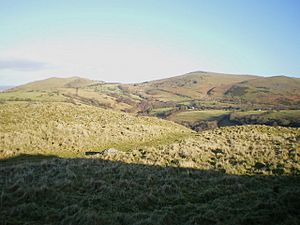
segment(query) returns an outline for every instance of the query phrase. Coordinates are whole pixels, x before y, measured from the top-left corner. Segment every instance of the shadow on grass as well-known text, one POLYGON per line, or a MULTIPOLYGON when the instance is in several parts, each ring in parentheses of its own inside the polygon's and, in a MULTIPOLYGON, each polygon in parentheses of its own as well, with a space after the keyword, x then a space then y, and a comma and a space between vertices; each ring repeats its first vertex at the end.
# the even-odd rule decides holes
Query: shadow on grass
POLYGON ((219 172, 181 168, 164 167, 124 163, 99 159, 78 158, 70 159, 38 155, 24 155, 0 161, 0 224, 133 224, 245 224, 300 224, 300 177, 274 176, 246 176, 230 175, 219 172))

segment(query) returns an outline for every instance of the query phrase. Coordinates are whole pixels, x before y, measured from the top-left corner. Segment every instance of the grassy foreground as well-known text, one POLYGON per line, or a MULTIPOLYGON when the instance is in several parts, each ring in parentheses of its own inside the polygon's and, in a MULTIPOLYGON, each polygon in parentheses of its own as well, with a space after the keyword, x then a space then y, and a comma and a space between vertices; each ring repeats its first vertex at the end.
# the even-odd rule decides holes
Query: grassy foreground
POLYGON ((130 116, 126 114, 87 106, 81 106, 64 103, 12 103, 1 105, 0 148, 0 224, 10 225, 27 224, 76 224, 89 225, 114 224, 118 225, 177 224, 300 224, 300 128, 273 127, 256 125, 227 127, 196 133, 174 123, 153 118, 130 116), (92 156, 85 156, 84 152, 94 150, 101 151, 108 147, 114 147, 118 150, 105 151, 92 156))
POLYGON ((36 156, 27 157, 23 156, 22 160, 14 159, 13 164, 8 161, 0 163, 0 177, 1 197, 0 224, 76 224, 89 225, 114 224, 118 225, 125 224, 192 224, 289 224, 294 225, 299 224, 300 220, 299 210, 300 206, 300 176, 246 176, 225 174, 218 171, 144 165, 99 159, 67 159, 36 156))
POLYGON ((218 170, 229 174, 244 175, 251 175, 255 174, 266 175, 300 175, 300 165, 299 161, 300 151, 300 129, 282 128, 278 127, 258 126, 247 126, 227 127, 208 131, 197 134, 171 144, 162 145, 157 147, 146 147, 124 153, 112 154, 104 154, 97 156, 105 160, 120 161, 128 163, 136 163, 149 165, 166 166, 207 170, 218 170))
POLYGON ((115 148, 126 151, 138 147, 146 145, 156 145, 166 143, 171 143, 175 140, 191 133, 189 129, 171 122, 155 118, 131 116, 127 114, 85 105, 78 105, 67 103, 52 103, 20 102, 14 103, 2 104, 0 108, 0 158, 23 154, 54 154, 60 156, 82 156, 88 151, 101 151, 107 148, 115 148))

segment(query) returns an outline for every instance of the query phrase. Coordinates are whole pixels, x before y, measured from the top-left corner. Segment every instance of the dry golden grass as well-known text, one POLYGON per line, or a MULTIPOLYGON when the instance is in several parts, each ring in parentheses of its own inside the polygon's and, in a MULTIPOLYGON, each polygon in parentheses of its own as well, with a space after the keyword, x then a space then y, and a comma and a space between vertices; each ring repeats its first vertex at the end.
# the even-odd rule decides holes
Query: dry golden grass
POLYGON ((144 117, 136 117, 94 107, 64 103, 11 103, 1 105, 0 148, 1 152, 0 167, 0 224, 8 224, 12 225, 27 224, 39 225, 44 224, 54 225, 59 224, 105 225, 144 224, 185 224, 189 225, 200 224, 244 224, 300 224, 299 207, 300 197, 299 186, 300 129, 262 126, 245 126, 229 127, 197 133, 168 121, 144 117), (84 151, 95 151, 115 147, 93 156, 84 156, 84 151), (49 154, 64 156, 63 159, 49 154))
POLYGON ((1 192, 0 205, 0 223, 14 225, 24 224, 37 225, 44 224, 55 225, 59 224, 104 225, 123 225, 128 224, 139 225, 144 224, 159 225, 163 224, 171 225, 220 224, 218 225, 237 224, 245 225, 254 224, 290 224, 295 225, 299 224, 300 218, 299 209, 300 205, 299 176, 246 176, 230 175, 215 171, 183 168, 145 165, 104 160, 100 159, 73 159, 38 156, 23 156, 4 161, 0 160, 0 188, 1 192))
POLYGON ((192 132, 190 130, 174 123, 155 118, 141 117, 135 117, 127 114, 84 105, 76 105, 68 103, 11 103, 9 104, 2 104, 0 110, 0 156, 5 157, 25 153, 32 153, 55 154, 62 156, 82 155, 87 151, 99 151, 113 147, 123 150, 127 150, 145 145, 154 145, 172 141, 177 138, 192 132))
POLYGON ((300 129, 251 125, 253 126, 243 126, 229 127, 207 131, 198 134, 194 134, 190 137, 174 143, 157 147, 141 147, 140 149, 120 154, 105 154, 97 156, 103 159, 120 161, 128 163, 138 163, 151 165, 170 166, 210 170, 217 170, 225 172, 229 174, 249 174, 278 175, 284 174, 291 175, 300 174, 300 165, 299 161, 300 153, 300 129))

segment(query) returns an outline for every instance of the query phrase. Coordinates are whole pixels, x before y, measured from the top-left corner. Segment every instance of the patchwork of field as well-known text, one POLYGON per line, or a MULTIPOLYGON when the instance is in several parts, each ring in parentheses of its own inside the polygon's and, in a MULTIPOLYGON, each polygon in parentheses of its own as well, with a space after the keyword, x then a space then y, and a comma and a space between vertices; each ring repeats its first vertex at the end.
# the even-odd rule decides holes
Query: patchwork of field
MULTIPOLYGON (((300 127, 300 110, 259 110, 241 111, 219 110, 188 110, 186 111, 180 111, 171 113, 166 118, 177 123, 186 125, 191 127, 196 126, 200 123, 204 122, 208 123, 214 121, 216 124, 216 126, 225 126, 253 124, 269 125, 273 126, 300 127)), ((156 111, 156 116, 160 112, 169 112, 161 109, 160 111, 156 111)))
POLYGON ((227 115, 231 112, 223 110, 202 110, 200 111, 186 111, 175 113, 168 117, 168 119, 179 123, 185 123, 183 122, 193 123, 201 121, 206 121, 219 120, 226 115, 227 115))

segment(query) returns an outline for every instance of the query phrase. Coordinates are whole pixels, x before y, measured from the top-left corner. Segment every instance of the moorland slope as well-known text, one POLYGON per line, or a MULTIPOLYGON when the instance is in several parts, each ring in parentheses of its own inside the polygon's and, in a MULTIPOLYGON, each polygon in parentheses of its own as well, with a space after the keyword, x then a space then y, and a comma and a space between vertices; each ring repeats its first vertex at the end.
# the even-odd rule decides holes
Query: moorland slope
POLYGON ((1 205, 0 216, 2 224, 80 224, 84 225, 113 224, 151 224, 155 225, 164 224, 221 224, 299 224, 300 220, 299 208, 300 184, 299 143, 300 129, 259 126, 245 126, 218 129, 197 134, 190 134, 188 138, 182 138, 172 143, 149 147, 145 146, 125 152, 110 152, 106 151, 101 154, 76 158, 59 158, 54 156, 36 155, 22 155, 0 160, 1 205))
MULTIPOLYGON (((52 101, 56 101, 55 96, 62 95, 65 101, 68 100, 79 101, 85 104, 97 104, 104 107, 135 112, 140 111, 146 111, 149 107, 154 108, 173 106, 177 104, 190 105, 194 104, 200 101, 203 107, 212 107, 211 101, 215 107, 233 107, 240 108, 246 105, 254 107, 266 108, 291 107, 300 107, 300 79, 281 76, 265 77, 246 75, 237 75, 206 72, 193 72, 184 75, 158 80, 133 84, 129 84, 107 83, 99 81, 94 81, 78 77, 64 78, 51 78, 26 84, 12 89, 0 95, 0 99, 5 100, 13 100, 14 93, 19 99, 22 92, 26 98, 30 99, 29 91, 33 95, 32 99, 36 100, 33 93, 47 93, 53 97, 52 101)), ((43 97, 38 99, 42 101, 43 97)))
POLYGON ((1 157, 9 157, 23 153, 30 154, 55 154, 61 156, 66 156, 83 155, 89 151, 100 151, 109 148, 116 148, 120 150, 125 150, 146 145, 156 145, 160 143, 172 142, 177 138, 192 133, 189 129, 171 122, 155 118, 143 117, 136 117, 131 115, 110 110, 101 109, 93 106, 77 105, 69 103, 23 102, 2 104, 0 108, 0 153, 1 157))
POLYGON ((300 154, 300 129, 252 125, 221 128, 198 133, 177 124, 161 119, 135 116, 97 107, 63 102, 18 102, 2 103, 0 109, 0 187, 1 192, 0 205, 0 224, 80 224, 84 225, 113 224, 189 224, 296 224, 300 222, 299 204, 300 168, 299 160, 300 154))

